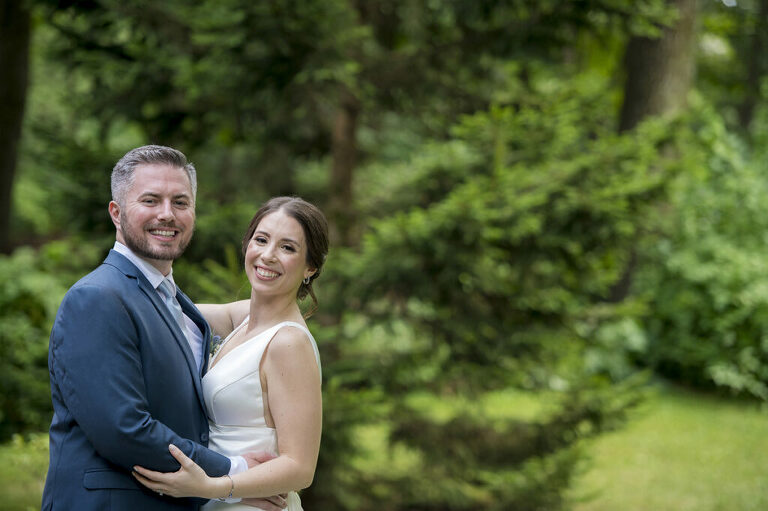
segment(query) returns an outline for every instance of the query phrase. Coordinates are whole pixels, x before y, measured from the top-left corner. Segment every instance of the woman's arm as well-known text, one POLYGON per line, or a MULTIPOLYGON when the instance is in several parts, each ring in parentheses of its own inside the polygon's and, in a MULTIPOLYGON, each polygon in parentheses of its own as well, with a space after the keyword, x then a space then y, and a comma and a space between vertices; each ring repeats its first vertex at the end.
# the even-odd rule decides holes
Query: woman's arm
POLYGON ((250 300, 240 300, 240 301, 221 304, 195 304, 211 327, 214 335, 225 337, 229 335, 245 318, 249 312, 250 300))
POLYGON ((277 431, 278 447, 278 457, 235 478, 236 495, 239 482, 243 486, 244 495, 250 495, 249 488, 258 489, 258 495, 280 493, 289 490, 297 490, 309 486, 313 480, 320 444, 322 420, 322 404, 320 372, 313 347, 305 333, 297 328, 288 327, 279 330, 270 343, 263 357, 261 370, 266 384, 264 390, 268 398, 267 409, 277 431), (276 491, 268 492, 274 488, 264 487, 274 477, 275 485, 284 480, 285 487, 275 486, 276 491), (271 475, 255 475, 260 471, 271 475), (253 479, 249 477, 253 471, 253 479))
POLYGON ((179 471, 165 474, 135 467, 137 479, 149 488, 174 497, 193 496, 216 498, 228 496, 233 484, 233 497, 265 497, 304 488, 312 484, 320 443, 322 416, 320 373, 312 345, 303 332, 295 328, 283 328, 273 338, 262 361, 262 370, 266 376, 268 403, 277 432, 279 456, 232 477, 210 478, 196 465, 177 450, 171 449, 171 453, 179 460, 182 466, 179 471))

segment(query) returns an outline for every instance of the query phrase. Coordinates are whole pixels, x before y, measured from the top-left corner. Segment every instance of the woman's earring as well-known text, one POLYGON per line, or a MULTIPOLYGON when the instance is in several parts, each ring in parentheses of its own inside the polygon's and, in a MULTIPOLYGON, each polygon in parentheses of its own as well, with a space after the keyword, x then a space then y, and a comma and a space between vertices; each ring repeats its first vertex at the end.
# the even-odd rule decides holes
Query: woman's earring
POLYGON ((311 276, 308 276, 303 279, 303 284, 305 285, 309 285, 311 278, 311 276))

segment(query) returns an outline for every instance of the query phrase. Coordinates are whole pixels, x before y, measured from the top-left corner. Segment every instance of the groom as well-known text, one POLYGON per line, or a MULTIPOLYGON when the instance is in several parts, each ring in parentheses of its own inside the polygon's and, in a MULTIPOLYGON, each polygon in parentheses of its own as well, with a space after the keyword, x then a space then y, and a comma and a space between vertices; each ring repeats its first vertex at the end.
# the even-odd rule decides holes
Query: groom
MULTIPOLYGON (((62 301, 50 336, 49 367, 54 414, 50 430, 50 463, 43 496, 42 510, 188 510, 197 509, 204 501, 197 499, 175 499, 154 493, 136 482, 131 475, 132 466, 140 465, 164 472, 177 470, 179 466, 168 450, 169 443, 178 447, 213 477, 247 470, 244 457, 227 458, 208 449, 208 427, 200 380, 206 369, 211 329, 192 302, 175 287, 171 263, 182 254, 192 237, 195 218, 196 170, 180 151, 162 146, 144 146, 128 152, 115 166, 111 180, 112 198, 108 210, 116 229, 116 242, 103 264, 72 286, 62 301)), ((262 500, 258 505, 266 509, 280 509, 262 500)))

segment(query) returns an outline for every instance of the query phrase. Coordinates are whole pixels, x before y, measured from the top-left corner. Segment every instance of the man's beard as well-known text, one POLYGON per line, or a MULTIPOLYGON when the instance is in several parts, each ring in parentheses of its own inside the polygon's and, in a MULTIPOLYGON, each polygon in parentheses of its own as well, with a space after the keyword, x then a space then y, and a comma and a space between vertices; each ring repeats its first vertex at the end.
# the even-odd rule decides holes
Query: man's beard
MULTIPOLYGON (((187 240, 180 243, 176 250, 170 247, 158 250, 151 247, 147 239, 144 237, 134 235, 133 227, 125 216, 121 211, 121 230, 126 246, 137 255, 145 258, 159 260, 174 260, 180 257, 183 253, 191 240, 192 236, 189 236, 187 240)), ((176 227, 171 223, 165 224, 157 224, 152 228, 176 227)), ((176 236, 182 236, 181 231, 176 236)))

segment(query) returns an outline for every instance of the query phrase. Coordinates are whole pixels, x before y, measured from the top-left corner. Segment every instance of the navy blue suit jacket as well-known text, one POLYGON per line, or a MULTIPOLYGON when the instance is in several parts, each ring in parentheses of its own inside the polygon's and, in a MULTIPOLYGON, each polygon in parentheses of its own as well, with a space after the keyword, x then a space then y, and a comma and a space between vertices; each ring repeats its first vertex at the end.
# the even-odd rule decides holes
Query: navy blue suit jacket
MULTIPOLYGON (((50 430, 50 463, 43 496, 42 510, 149 510, 196 509, 203 501, 196 499, 176 499, 160 496, 140 485, 131 475, 132 466, 139 465, 161 471, 176 471, 179 466, 167 449, 172 442, 211 476, 222 476, 230 470, 230 459, 207 449, 208 426, 201 389, 201 376, 206 369, 207 356, 198 372, 189 344, 162 299, 135 265, 119 253, 111 250, 104 263, 69 289, 60 307, 50 336, 49 367, 54 415, 50 430)), ((198 310, 182 292, 176 295, 184 311, 202 330, 206 354, 211 330, 198 310)))

